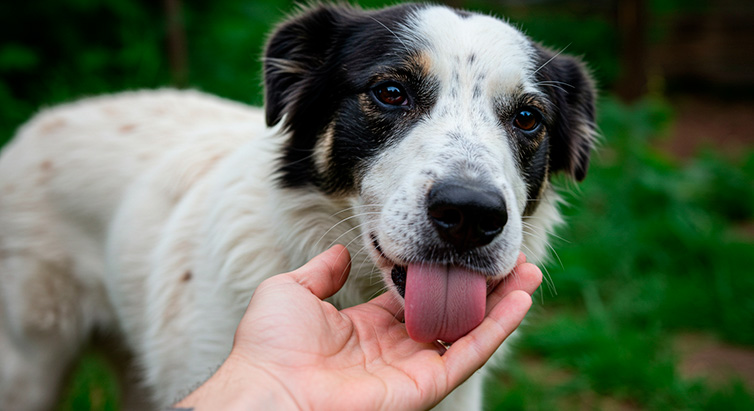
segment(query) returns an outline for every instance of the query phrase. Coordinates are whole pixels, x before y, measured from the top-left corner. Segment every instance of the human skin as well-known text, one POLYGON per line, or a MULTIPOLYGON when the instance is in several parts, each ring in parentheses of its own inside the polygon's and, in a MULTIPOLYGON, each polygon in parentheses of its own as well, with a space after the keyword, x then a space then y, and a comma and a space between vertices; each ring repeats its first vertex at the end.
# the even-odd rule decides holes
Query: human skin
POLYGON ((285 410, 328 409, 333 410, 374 409, 428 409, 439 402, 485 363, 499 346, 518 326, 531 306, 531 295, 541 283, 542 274, 536 266, 526 262, 522 253, 512 273, 488 294, 485 318, 482 323, 447 349, 436 343, 419 343, 410 339, 402 322, 402 305, 391 293, 385 293, 363 304, 342 310, 323 300, 341 288, 347 277, 350 261, 348 251, 342 246, 334 246, 297 270, 270 278, 258 287, 236 332, 232 351, 227 359, 210 379, 175 406, 199 410, 274 409, 285 410))

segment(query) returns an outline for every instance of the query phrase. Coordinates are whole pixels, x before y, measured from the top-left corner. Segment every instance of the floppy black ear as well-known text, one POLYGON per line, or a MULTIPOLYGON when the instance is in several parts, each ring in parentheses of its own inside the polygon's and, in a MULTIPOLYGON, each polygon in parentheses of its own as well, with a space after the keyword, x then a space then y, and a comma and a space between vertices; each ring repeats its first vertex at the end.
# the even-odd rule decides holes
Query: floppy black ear
POLYGON ((547 93, 554 106, 555 116, 550 132, 550 172, 564 171, 578 181, 582 181, 586 176, 591 151, 594 145, 595 135, 595 106, 596 90, 592 79, 584 64, 576 58, 560 54, 538 46, 539 56, 539 64, 536 76, 541 86, 547 93))
POLYGON ((317 102, 328 97, 333 91, 332 81, 337 77, 330 72, 335 70, 331 57, 336 41, 340 21, 357 11, 347 6, 319 5, 309 8, 305 8, 297 15, 287 20, 278 27, 269 39, 266 47, 263 64, 264 72, 266 121, 269 126, 277 125, 286 114, 286 128, 299 123, 308 124, 309 127, 315 125, 298 117, 304 115, 312 119, 324 120, 321 115, 322 105, 317 102))

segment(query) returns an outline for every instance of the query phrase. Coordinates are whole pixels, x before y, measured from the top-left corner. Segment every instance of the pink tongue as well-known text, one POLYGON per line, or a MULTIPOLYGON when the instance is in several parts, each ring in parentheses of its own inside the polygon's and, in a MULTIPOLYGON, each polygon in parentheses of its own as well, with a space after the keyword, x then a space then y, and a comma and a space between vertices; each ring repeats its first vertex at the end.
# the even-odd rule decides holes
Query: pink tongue
POLYGON ((439 339, 446 342, 453 342, 462 337, 482 322, 486 307, 486 278, 482 274, 456 267, 442 265, 410 264, 407 268, 405 295, 405 322, 409 336, 414 340, 420 342, 431 342, 439 339))

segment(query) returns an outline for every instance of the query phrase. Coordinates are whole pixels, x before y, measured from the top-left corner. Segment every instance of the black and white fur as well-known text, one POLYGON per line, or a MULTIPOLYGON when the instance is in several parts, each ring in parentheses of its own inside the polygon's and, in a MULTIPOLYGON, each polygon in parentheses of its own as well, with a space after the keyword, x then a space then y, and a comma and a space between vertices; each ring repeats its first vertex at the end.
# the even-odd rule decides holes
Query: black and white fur
MULTIPOLYGON (((308 7, 279 26, 268 41, 264 62, 266 108, 261 110, 191 91, 143 91, 93 98, 43 111, 21 129, 0 158, 0 408, 18 410, 48 409, 54 401, 62 377, 94 329, 119 335, 137 360, 139 372, 156 406, 166 406, 205 379, 228 354, 235 328, 256 286, 264 279, 299 266, 334 243, 346 243, 354 259, 350 279, 332 301, 340 307, 361 303, 385 289, 401 298, 406 264, 418 262, 464 266, 498 280, 511 270, 521 249, 535 262, 545 255, 546 236, 560 220, 550 176, 562 172, 578 180, 585 178, 594 132, 594 88, 580 61, 544 49, 508 24, 492 17, 429 5, 402 5, 376 11, 326 5, 308 7), (520 119, 535 121, 536 127, 525 131, 520 119)), ((480 381, 477 375, 439 406, 451 409, 480 408, 480 381)))

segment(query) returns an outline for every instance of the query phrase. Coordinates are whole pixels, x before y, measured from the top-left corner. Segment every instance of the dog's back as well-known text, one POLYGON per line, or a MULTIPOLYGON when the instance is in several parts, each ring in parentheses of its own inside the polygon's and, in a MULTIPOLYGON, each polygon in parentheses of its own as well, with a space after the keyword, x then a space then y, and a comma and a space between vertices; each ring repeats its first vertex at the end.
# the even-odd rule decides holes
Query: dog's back
MULTIPOLYGON (((105 230, 129 184, 149 169, 166 160, 165 156, 181 150, 184 157, 174 164, 185 169, 176 171, 177 178, 187 178, 207 166, 191 160, 192 150, 212 149, 221 153, 240 145, 242 138, 226 139, 234 127, 244 127, 244 131, 261 123, 262 113, 247 107, 198 92, 167 90, 133 92, 88 99, 43 111, 20 129, 16 138, 3 150, 0 165, 0 181, 3 185, 2 207, 21 207, 32 212, 38 206, 44 208, 55 205, 55 212, 81 219, 91 233, 100 234, 105 230)), ((171 184, 166 195, 179 196, 187 184, 171 184)), ((208 157, 204 151, 196 160, 206 162, 208 157)), ((258 133, 262 133, 264 128, 257 126, 258 133)), ((15 224, 15 219, 2 224, 15 224)))

